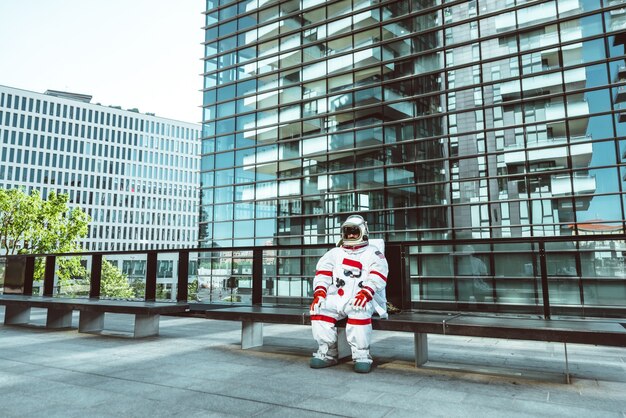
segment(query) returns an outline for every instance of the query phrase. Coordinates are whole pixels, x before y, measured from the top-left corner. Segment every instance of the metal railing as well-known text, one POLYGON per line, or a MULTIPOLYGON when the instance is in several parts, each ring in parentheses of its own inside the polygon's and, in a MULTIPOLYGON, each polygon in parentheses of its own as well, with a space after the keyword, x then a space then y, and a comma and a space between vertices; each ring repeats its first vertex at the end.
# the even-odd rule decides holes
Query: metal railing
MULTIPOLYGON (((533 313, 548 319, 555 315, 600 316, 625 316, 626 310, 626 284, 625 264, 626 248, 624 235, 599 235, 486 239, 387 242, 385 253, 390 267, 387 294, 388 301, 402 310, 440 310, 533 313), (465 273, 462 268, 473 263, 457 261, 466 254, 460 249, 472 246, 476 251, 470 256, 485 266, 479 279, 487 284, 486 297, 477 301, 474 296, 467 296, 468 285, 479 273, 465 273), (510 303, 506 301, 522 291, 531 295, 519 302, 510 303), (441 294, 432 297, 431 286, 437 286, 441 294), (525 250, 519 251, 517 246, 523 246, 525 250)), ((46 296, 59 296, 58 260, 69 257, 80 257, 85 263, 89 291, 80 297, 96 298, 107 297, 101 290, 103 283, 103 259, 145 258, 145 279, 139 299, 150 301, 159 300, 157 288, 170 285, 171 295, 167 299, 189 302, 199 307, 209 304, 234 304, 308 306, 312 292, 312 281, 316 261, 331 244, 169 249, 107 252, 93 252, 4 256, 4 292, 30 295, 34 293, 46 296), (159 258, 166 254, 177 256, 175 272, 168 280, 157 279, 159 258), (212 296, 208 301, 197 297, 199 291, 209 291, 212 296), (234 288, 243 296, 238 302, 231 296, 234 288), (197 264, 197 271, 190 272, 191 260, 197 264), (41 280, 35 280, 36 271, 43 271, 41 280), (195 285, 191 292, 197 295, 190 300, 190 282, 195 285), (244 284, 237 287, 233 278, 244 284)))

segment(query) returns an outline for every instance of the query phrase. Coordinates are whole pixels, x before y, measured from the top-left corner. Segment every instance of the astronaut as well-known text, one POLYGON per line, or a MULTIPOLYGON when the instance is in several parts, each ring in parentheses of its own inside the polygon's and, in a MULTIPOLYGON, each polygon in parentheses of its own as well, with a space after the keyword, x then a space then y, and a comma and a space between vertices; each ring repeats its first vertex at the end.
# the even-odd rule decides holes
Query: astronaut
POLYGON ((336 322, 347 317, 346 336, 351 349, 355 373, 368 373, 371 369, 372 359, 369 352, 372 330, 372 316, 375 311, 383 318, 387 318, 385 290, 388 272, 388 264, 381 250, 369 242, 367 224, 361 216, 351 214, 341 226, 341 239, 336 247, 324 254, 317 264, 313 282, 314 296, 310 309, 313 338, 317 341, 319 348, 310 361, 310 368, 323 368, 335 365, 338 361, 337 334, 336 322))

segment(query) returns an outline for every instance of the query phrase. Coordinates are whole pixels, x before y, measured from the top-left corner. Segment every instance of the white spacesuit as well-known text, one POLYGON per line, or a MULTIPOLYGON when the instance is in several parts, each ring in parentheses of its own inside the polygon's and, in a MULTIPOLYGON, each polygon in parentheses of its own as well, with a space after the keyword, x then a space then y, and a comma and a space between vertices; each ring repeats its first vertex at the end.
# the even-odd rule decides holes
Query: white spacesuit
POLYGON ((337 332, 336 323, 347 316, 346 335, 351 349, 355 372, 366 373, 370 371, 372 360, 369 353, 372 329, 371 318, 375 311, 382 317, 387 317, 385 290, 388 272, 388 265, 383 253, 382 240, 378 240, 378 247, 369 243, 367 225, 362 216, 354 215, 348 218, 341 227, 342 238, 337 247, 330 250, 319 260, 313 282, 314 299, 310 309, 311 315, 312 333, 319 346, 310 363, 311 368, 322 368, 337 364, 337 332))

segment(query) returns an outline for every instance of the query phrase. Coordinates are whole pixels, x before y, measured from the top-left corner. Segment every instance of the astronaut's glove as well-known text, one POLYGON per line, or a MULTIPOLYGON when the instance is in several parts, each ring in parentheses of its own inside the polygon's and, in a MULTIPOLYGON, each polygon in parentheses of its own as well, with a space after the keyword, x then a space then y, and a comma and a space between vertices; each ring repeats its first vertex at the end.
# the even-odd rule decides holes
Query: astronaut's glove
POLYGON ((370 287, 365 286, 360 290, 350 302, 354 310, 364 310, 368 302, 372 300, 374 291, 370 287))
POLYGON ((318 314, 323 307, 324 307, 327 293, 325 289, 319 286, 314 293, 314 298, 312 303, 310 306, 310 315, 318 314))

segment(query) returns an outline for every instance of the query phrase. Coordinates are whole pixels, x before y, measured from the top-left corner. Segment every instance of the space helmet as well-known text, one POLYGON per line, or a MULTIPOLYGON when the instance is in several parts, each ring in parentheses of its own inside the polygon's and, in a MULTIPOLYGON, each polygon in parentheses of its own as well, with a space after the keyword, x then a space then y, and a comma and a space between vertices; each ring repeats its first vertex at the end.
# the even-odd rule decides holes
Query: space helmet
POLYGON ((350 215, 341 226, 341 246, 359 246, 368 242, 368 237, 369 233, 367 223, 361 215, 350 215), (347 238, 351 236, 355 234, 357 238, 353 237, 347 238))

